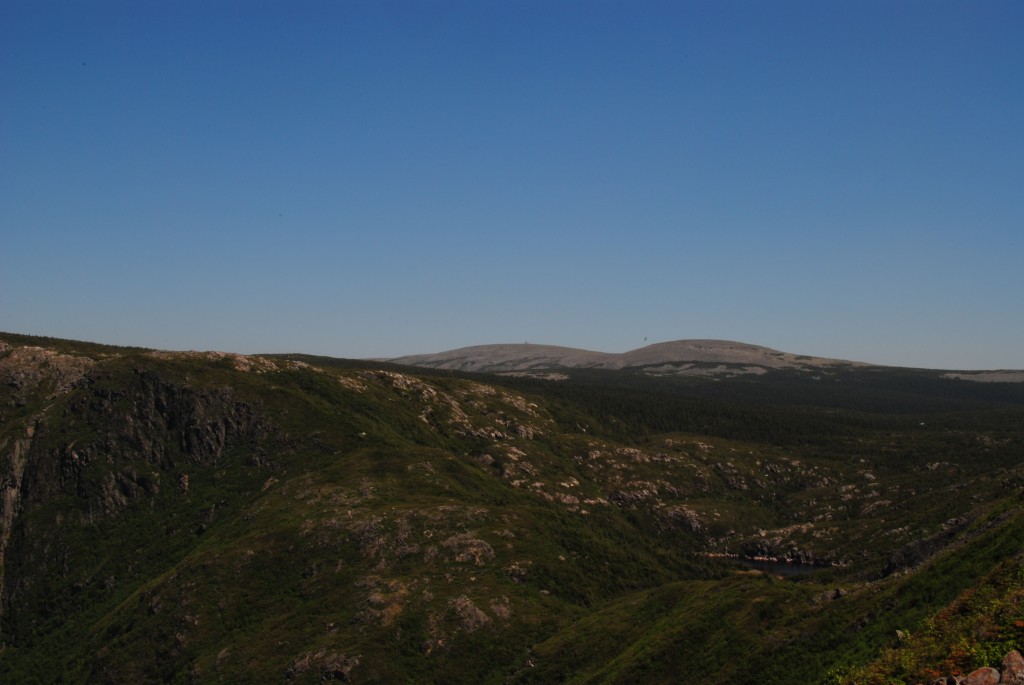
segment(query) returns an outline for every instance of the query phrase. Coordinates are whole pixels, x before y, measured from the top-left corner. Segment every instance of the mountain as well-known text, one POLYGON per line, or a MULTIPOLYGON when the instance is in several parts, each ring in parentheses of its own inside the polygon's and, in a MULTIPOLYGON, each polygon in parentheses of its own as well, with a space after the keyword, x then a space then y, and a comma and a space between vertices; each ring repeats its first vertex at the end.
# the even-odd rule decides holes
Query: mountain
POLYGON ((413 355, 391 359, 394 363, 431 368, 492 373, 538 372, 573 368, 632 369, 653 375, 716 375, 759 374, 775 369, 819 370, 824 367, 851 366, 853 362, 790 354, 765 347, 736 342, 716 340, 681 340, 654 344, 624 353, 606 353, 556 346, 525 344, 484 345, 463 348, 434 354, 413 355))
MULTIPOLYGON (((684 679, 736 683, 913 683, 932 675, 995 665, 1024 638, 1024 384, 964 383, 935 372, 840 364, 819 375, 798 371, 706 379, 626 373, 604 368, 564 368, 561 382, 309 356, 156 351, 0 333, 0 683, 316 683, 668 683, 684 679)), ((663 363, 656 345, 640 363, 663 363)))
MULTIPOLYGON (((569 369, 595 369, 626 370, 653 376, 702 376, 711 377, 757 375, 780 370, 822 374, 850 368, 865 368, 873 366, 867 363, 787 353, 761 346, 738 342, 718 340, 680 340, 654 344, 624 353, 606 353, 558 346, 529 344, 502 344, 471 346, 438 353, 403 356, 386 360, 398 364, 427 368, 510 375, 530 375, 547 378, 562 378, 557 372, 569 369)), ((1009 383, 1024 382, 1024 370, 983 370, 979 371, 935 371, 946 378, 982 382, 1009 383)))

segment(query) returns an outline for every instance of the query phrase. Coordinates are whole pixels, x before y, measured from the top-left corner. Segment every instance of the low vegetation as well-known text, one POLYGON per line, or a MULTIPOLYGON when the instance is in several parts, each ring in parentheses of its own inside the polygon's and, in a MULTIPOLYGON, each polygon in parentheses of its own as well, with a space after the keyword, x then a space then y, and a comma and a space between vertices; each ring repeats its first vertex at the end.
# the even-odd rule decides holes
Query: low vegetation
POLYGON ((617 371, 566 371, 564 380, 486 376, 312 357, 159 352, 0 334, 0 681, 21 683, 226 682, 608 683, 729 682, 915 683, 997 662, 1024 637, 1021 572, 1024 532, 1024 384, 968 383, 924 371, 848 368, 821 375, 789 370, 719 380, 660 378, 617 371), (808 572, 785 577, 746 568, 742 561, 756 557, 799 565, 808 572))

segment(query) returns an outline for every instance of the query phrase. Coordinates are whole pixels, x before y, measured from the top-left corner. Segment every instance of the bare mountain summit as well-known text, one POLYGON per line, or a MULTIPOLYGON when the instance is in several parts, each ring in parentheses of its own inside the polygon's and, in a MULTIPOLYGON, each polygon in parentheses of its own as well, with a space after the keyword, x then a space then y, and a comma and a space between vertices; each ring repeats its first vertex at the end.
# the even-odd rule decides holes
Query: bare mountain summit
POLYGON ((819 369, 823 367, 856 365, 854 362, 791 354, 765 347, 731 341, 711 340, 680 340, 654 344, 624 353, 607 353, 557 346, 525 344, 480 345, 437 353, 399 357, 389 361, 407 365, 452 370, 514 374, 537 374, 575 368, 633 369, 654 375, 712 375, 761 374, 773 369, 819 369))

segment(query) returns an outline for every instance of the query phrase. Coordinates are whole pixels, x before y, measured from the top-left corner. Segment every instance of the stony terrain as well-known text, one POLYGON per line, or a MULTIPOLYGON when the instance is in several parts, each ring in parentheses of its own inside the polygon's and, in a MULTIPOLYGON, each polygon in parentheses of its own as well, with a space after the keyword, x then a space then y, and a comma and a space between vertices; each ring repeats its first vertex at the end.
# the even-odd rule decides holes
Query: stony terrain
MULTIPOLYGON (((876 657, 903 631, 945 607, 1023 549, 1024 399, 1010 385, 980 384, 966 397, 957 382, 910 374, 883 377, 854 368, 826 389, 796 368, 791 380, 702 384, 575 379, 570 370, 561 382, 423 371, 395 365, 302 357, 137 350, 3 334, 0 338, 0 642, 0 678, 7 682, 566 682, 670 682, 681 672, 707 672, 713 682, 814 682, 876 657), (734 565, 755 558, 816 571, 789 581, 734 565)), ((654 347, 632 359, 660 365, 662 351, 654 347)), ((1011 607, 1000 621, 1012 627, 1019 614, 1011 607)), ((769 354, 741 346, 727 355, 769 354)))

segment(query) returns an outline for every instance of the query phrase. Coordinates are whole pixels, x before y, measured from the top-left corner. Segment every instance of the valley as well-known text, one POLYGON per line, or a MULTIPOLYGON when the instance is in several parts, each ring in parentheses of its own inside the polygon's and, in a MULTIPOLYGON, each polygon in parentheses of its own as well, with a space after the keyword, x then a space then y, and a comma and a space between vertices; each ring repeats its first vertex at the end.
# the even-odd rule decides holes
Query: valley
POLYGON ((1024 544, 1024 383, 973 383, 925 370, 887 368, 792 355, 737 343, 697 360, 678 353, 694 344, 665 344, 624 362, 537 344, 524 364, 521 345, 449 356, 418 367, 390 362, 288 355, 164 352, 0 333, 0 561, 0 680, 21 683, 222 682, 669 683, 683 676, 728 683, 917 683, 939 668, 966 673, 1024 646, 1024 607, 1019 602, 1024 544), (811 565, 813 572, 786 577, 743 567, 735 559, 811 565), (664 373, 703 365, 756 371, 714 374, 664 373), (989 596, 984 615, 971 609, 971 596, 989 596), (975 650, 961 649, 958 630, 972 632, 975 650), (910 644, 896 633, 938 636, 910 644), (558 380, 519 373, 556 370, 558 380))

